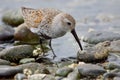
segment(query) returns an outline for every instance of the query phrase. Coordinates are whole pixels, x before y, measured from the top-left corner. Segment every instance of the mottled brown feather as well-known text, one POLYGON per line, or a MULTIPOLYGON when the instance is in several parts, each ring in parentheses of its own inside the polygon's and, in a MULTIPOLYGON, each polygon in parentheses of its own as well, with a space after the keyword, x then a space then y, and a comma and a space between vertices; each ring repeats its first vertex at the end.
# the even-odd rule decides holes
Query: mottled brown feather
POLYGON ((28 26, 30 29, 30 27, 34 27, 34 28, 38 27, 38 26, 42 20, 43 19, 43 15, 41 11, 39 10, 37 10, 35 9, 22 7, 22 11, 23 17, 25 21, 25 22, 28 26))

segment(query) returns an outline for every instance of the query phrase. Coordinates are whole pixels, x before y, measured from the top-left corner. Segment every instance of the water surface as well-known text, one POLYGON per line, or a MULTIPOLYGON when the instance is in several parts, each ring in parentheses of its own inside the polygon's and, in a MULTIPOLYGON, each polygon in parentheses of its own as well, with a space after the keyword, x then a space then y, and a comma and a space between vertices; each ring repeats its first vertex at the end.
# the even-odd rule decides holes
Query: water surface
MULTIPOLYGON (((0 19, 2 15, 5 11, 6 11, 10 9, 20 9, 21 7, 22 6, 34 8, 56 8, 71 14, 76 20, 76 28, 79 38, 82 38, 89 30, 93 30, 100 31, 98 30, 110 31, 120 33, 120 0, 1 0, 0 3, 0 19)), ((58 57, 57 59, 65 57, 67 57, 71 56, 76 55, 77 51, 79 50, 79 46, 78 45, 75 41, 73 37, 70 33, 67 33, 65 36, 57 39, 54 39, 52 43, 53 47, 55 52, 58 57)), ((1 22, 0 22, 1 25, 3 23, 1 22)), ((83 45, 84 45, 83 41, 82 44, 83 45)))

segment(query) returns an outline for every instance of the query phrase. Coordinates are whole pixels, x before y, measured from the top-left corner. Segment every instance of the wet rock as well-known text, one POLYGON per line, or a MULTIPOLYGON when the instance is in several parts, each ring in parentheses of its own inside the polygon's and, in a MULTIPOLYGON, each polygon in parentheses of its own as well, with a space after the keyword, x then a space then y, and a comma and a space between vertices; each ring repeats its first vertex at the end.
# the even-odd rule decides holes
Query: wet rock
POLYGON ((6 60, 0 59, 0 65, 10 65, 10 62, 6 60))
POLYGON ((67 79, 70 80, 79 80, 80 79, 80 75, 77 69, 72 72, 68 74, 67 79))
POLYGON ((105 41, 105 42, 100 43, 92 47, 89 47, 85 49, 82 51, 78 51, 77 56, 78 60, 88 62, 93 62, 94 61, 95 62, 103 60, 108 57, 109 54, 108 54, 110 50, 109 46, 110 44, 110 42, 109 41, 105 41))
POLYGON ((15 33, 14 34, 15 40, 17 40, 21 42, 22 43, 32 43, 30 44, 34 43, 32 44, 36 43, 39 43, 39 36, 38 35, 33 33, 28 29, 26 24, 24 23, 22 24, 15 29, 15 33))
POLYGON ((110 69, 116 69, 116 68, 120 69, 120 55, 113 53, 109 55, 107 61, 108 61, 107 68, 110 69))
POLYGON ((10 10, 6 11, 2 17, 2 21, 7 24, 13 26, 17 26, 24 22, 22 15, 20 10, 10 10))
POLYGON ((77 67, 80 74, 80 75, 87 76, 96 77, 100 75, 101 75, 106 72, 105 69, 104 69, 101 67, 97 65, 89 64, 83 64, 81 65, 80 65, 77 67))
POLYGON ((14 78, 16 80, 22 80, 27 78, 27 76, 25 74, 19 73, 15 75, 14 78))
POLYGON ((47 68, 51 75, 55 75, 55 74, 58 69, 57 65, 56 64, 52 66, 48 66, 47 68))
POLYGON ((33 62, 35 62, 35 58, 23 58, 25 59, 21 59, 19 63, 22 64, 33 62))
POLYGON ((116 68, 120 69, 120 63, 114 62, 109 62, 108 66, 106 67, 110 69, 115 69, 116 68))
POLYGON ((0 46, 0 50, 1 52, 4 48, 5 47, 0 46))
POLYGON ((73 71, 73 69, 68 67, 62 67, 64 68, 59 68, 56 72, 56 76, 60 76, 65 77, 71 72, 73 71))
POLYGON ((8 42, 12 42, 14 37, 14 29, 12 27, 5 25, 0 25, 0 43, 8 42))
POLYGON ((120 40, 115 40, 117 41, 112 41, 110 46, 111 50, 110 52, 119 53, 120 53, 120 40))
POLYGON ((113 80, 120 80, 120 77, 114 77, 113 80))
POLYGON ((20 59, 30 57, 32 56, 33 48, 31 45, 18 45, 20 46, 15 46, 8 48, 5 49, 0 52, 0 58, 3 59, 13 62, 18 62, 20 59))
POLYGON ((50 74, 49 70, 47 69, 45 65, 37 63, 28 63, 20 65, 18 67, 22 68, 24 73, 24 74, 28 75, 41 73, 46 74, 50 74))
POLYGON ((120 40, 115 40, 117 41, 112 41, 110 45, 110 52, 108 57, 107 60, 108 61, 107 68, 111 69, 115 69, 116 68, 120 69, 120 40))
POLYGON ((55 80, 61 80, 65 77, 61 77, 57 76, 56 75, 55 80))
POLYGON ((35 74, 30 76, 29 75, 28 80, 55 80, 55 77, 51 75, 43 74, 35 74))
POLYGON ((42 80, 56 80, 54 76, 50 75, 46 75, 46 77, 42 80))
MULTIPOLYGON (((73 68, 73 69, 77 67, 79 65, 77 63, 73 63, 71 64, 67 67, 73 68)), ((80 65, 80 62, 79 63, 80 65)), ((84 64, 84 63, 83 62, 83 64, 84 64)))
POLYGON ((69 65, 73 63, 70 61, 64 61, 66 62, 61 62, 57 63, 59 68, 60 66, 61 68, 69 65))
POLYGON ((1 52, 5 47, 4 48, 1 44, 0 49, 1 52))
POLYGON ((103 31, 94 31, 90 32, 86 35, 83 37, 83 41, 88 43, 95 44, 101 42, 107 41, 107 40, 111 41, 120 39, 120 34, 118 33, 109 32, 103 31))
POLYGON ((60 79, 63 80, 70 80, 67 78, 62 78, 64 79, 60 79))
POLYGON ((48 75, 44 74, 34 74, 30 76, 29 75, 28 80, 42 80, 48 75))
POLYGON ((112 71, 114 72, 105 73, 103 76, 103 80, 105 80, 112 79, 113 80, 114 77, 120 77, 120 72, 112 71))
POLYGON ((110 53, 107 59, 108 62, 114 62, 119 61, 119 56, 117 54, 111 53, 110 53))
POLYGON ((4 66, 0 65, 0 78, 3 77, 8 77, 13 76, 18 73, 21 73, 22 71, 22 69, 18 67, 8 66, 4 66))

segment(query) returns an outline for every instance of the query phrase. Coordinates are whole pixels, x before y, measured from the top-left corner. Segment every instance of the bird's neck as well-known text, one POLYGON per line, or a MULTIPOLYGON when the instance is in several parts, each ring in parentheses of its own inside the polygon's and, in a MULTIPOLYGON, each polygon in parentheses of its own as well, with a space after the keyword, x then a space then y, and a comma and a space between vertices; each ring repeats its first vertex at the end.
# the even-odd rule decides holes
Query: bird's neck
POLYGON ((55 23, 53 24, 51 29, 52 31, 53 38, 61 37, 66 34, 67 31, 64 29, 60 22, 59 23, 55 23))

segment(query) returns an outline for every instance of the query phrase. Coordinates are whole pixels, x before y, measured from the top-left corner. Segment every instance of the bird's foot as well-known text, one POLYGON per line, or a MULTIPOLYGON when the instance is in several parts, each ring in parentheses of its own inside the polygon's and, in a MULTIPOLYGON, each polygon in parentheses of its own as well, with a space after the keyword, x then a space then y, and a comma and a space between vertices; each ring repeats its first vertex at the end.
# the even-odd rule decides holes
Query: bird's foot
POLYGON ((58 56, 54 55, 53 55, 53 60, 58 56))

